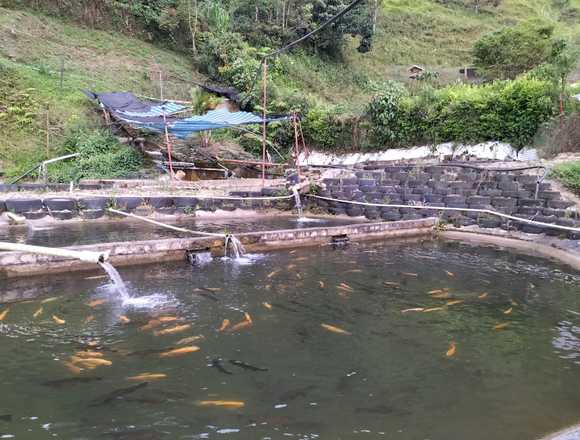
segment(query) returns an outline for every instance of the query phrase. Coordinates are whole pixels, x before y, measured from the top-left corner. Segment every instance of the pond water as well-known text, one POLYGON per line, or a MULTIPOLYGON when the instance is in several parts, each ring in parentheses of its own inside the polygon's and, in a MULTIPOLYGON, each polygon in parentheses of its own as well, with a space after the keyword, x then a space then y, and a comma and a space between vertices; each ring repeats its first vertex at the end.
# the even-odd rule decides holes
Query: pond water
MULTIPOLYGON (((172 231, 168 229, 139 221, 126 219, 112 222, 85 222, 45 225, 36 225, 27 227, 13 227, 0 229, 0 241, 5 241, 39 246, 60 247, 104 243, 171 238, 180 238, 188 235, 181 232, 172 231)), ((345 218, 321 218, 311 217, 308 222, 300 221, 296 216, 273 216, 271 217, 251 217, 235 219, 195 220, 183 220, 169 224, 184 228, 200 231, 222 233, 227 232, 236 233, 323 226, 336 226, 355 223, 360 220, 345 218)))
MULTIPOLYGON (((124 307, 104 279, 81 274, 37 279, 37 286, 51 297, 0 307, 0 437, 32 440, 52 438, 75 439, 354 439, 527 440, 580 421, 580 317, 579 274, 545 261, 491 249, 433 242, 393 245, 352 244, 344 248, 327 247, 254 255, 242 261, 216 259, 199 268, 182 263, 162 264, 120 270, 133 296, 148 299, 124 307), (218 331, 226 318, 232 323, 225 331, 218 331), (110 361, 110 365, 94 366, 95 359, 110 361), (81 356, 94 357, 93 361, 82 361, 81 356)), ((0 290, 13 288, 17 281, 4 281, 0 290)))

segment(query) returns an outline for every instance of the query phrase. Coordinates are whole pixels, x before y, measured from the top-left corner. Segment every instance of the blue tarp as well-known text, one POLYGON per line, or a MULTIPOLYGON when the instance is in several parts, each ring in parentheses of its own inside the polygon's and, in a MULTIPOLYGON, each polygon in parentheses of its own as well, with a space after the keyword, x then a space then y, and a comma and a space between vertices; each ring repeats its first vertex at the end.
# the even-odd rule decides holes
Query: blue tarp
MULTIPOLYGON (((248 112, 230 112, 225 109, 220 109, 211 111, 201 116, 193 116, 188 118, 167 120, 168 131, 175 136, 182 139, 187 137, 196 132, 213 130, 234 127, 243 125, 260 124, 264 121, 262 117, 248 112)), ((159 132, 164 132, 164 121, 158 121, 152 122, 131 119, 123 119, 128 123, 139 128, 159 132)), ((266 122, 272 122, 290 119, 286 116, 276 117, 266 118, 266 122)))
MULTIPOLYGON (((186 110, 187 106, 170 101, 166 101, 162 103, 139 99, 130 93, 113 93, 97 94, 90 92, 84 92, 90 97, 97 100, 113 117, 134 128, 164 133, 166 123, 168 132, 178 138, 184 139, 197 132, 228 128, 244 125, 261 124, 265 121, 261 116, 247 112, 230 112, 226 109, 213 110, 203 115, 187 117, 180 117, 175 114, 186 110)), ((273 116, 265 119, 266 123, 291 119, 290 116, 273 116)))

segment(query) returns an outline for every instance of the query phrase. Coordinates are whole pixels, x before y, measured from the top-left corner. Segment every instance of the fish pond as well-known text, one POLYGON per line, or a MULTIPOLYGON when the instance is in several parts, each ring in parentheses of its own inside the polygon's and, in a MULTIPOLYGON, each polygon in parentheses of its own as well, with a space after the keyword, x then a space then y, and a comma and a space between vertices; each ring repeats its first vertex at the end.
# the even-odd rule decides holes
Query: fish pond
MULTIPOLYGON (((37 223, 26 226, 8 227, 0 228, 0 241, 51 247, 61 247, 104 243, 161 239, 176 238, 182 238, 185 233, 173 231, 169 229, 137 220, 122 219, 114 221, 102 221, 54 223, 37 223)), ((360 219, 324 217, 312 217, 300 220, 297 216, 278 215, 267 217, 246 217, 222 219, 181 219, 167 224, 191 230, 218 233, 228 233, 251 232, 322 226, 338 226, 365 221, 360 219)))
MULTIPOLYGON (((101 273, 58 276, 33 280, 43 297, 31 301, 0 305, 0 438, 35 440, 52 438, 73 439, 349 439, 532 440, 580 421, 580 274, 551 262, 488 248, 428 241, 423 243, 353 244, 341 248, 325 247, 251 255, 239 260, 217 258, 195 268, 183 262, 120 269, 133 299, 123 304, 101 273)), ((19 281, 2 281, 0 292, 17 287, 19 281)))

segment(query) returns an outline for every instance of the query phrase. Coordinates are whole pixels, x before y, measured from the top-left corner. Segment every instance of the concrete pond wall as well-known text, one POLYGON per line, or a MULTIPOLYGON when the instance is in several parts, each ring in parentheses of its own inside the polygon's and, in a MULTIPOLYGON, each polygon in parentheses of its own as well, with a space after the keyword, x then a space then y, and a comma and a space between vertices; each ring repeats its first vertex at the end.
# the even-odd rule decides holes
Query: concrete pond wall
MULTIPOLYGON (((451 166, 387 166, 380 169, 362 170, 332 178, 323 179, 318 195, 338 199, 383 204, 419 205, 433 207, 433 209, 423 209, 364 206, 316 199, 309 199, 309 205, 336 215, 364 216, 372 220, 380 219, 386 221, 409 220, 440 215, 440 207, 487 209, 540 222, 576 228, 580 227, 580 217, 573 202, 566 201, 558 191, 554 191, 550 182, 538 182, 538 176, 521 171, 493 171, 451 166)), ((445 222, 458 226, 478 225, 483 228, 500 228, 534 234, 542 233, 573 239, 580 239, 580 233, 569 232, 516 222, 489 215, 478 213, 447 211, 441 215, 445 222)))
POLYGON ((269 197, 288 196, 286 189, 265 188, 259 192, 235 191, 230 193, 228 197, 232 198, 160 195, 156 196, 133 196, 129 195, 107 196, 98 195, 62 196, 13 196, 3 199, 0 194, 0 215, 5 212, 11 212, 30 220, 38 220, 48 216, 52 217, 58 220, 70 220, 76 218, 88 220, 92 220, 114 215, 108 212, 107 208, 114 208, 121 211, 146 216, 155 213, 166 215, 193 215, 198 211, 213 212, 217 210, 232 211, 239 209, 254 210, 269 209, 290 210, 294 204, 291 198, 274 200, 268 199, 254 199, 262 197, 269 197))

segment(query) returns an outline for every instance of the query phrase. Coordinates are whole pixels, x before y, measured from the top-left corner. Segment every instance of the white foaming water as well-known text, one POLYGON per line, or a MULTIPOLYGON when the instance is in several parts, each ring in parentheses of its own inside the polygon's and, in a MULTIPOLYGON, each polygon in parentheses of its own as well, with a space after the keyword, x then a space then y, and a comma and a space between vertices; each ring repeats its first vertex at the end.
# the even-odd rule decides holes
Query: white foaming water
POLYGON ((161 306, 165 306, 169 303, 175 302, 171 298, 166 295, 162 294, 152 294, 147 296, 137 297, 131 297, 123 300, 122 307, 137 308, 141 309, 145 308, 149 309, 154 308, 161 306))
POLYGON ((107 274, 116 290, 120 294, 123 301, 126 301, 131 298, 126 287, 126 286, 117 270, 108 262, 100 262, 99 264, 107 274))
POLYGON ((314 218, 303 217, 299 217, 296 221, 300 223, 321 223, 326 221, 324 219, 314 218))
POLYGON ((225 262, 231 261, 237 265, 250 265, 257 261, 261 259, 266 255, 262 254, 245 254, 241 257, 234 258, 228 257, 222 257, 221 260, 225 262))

